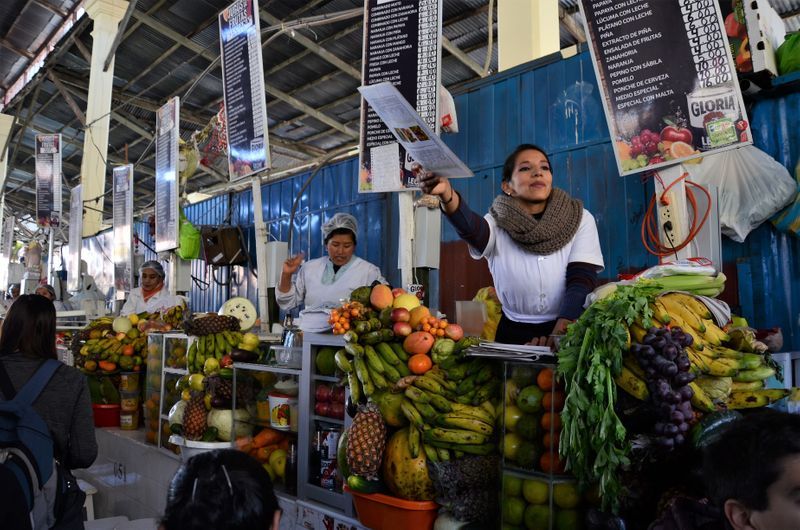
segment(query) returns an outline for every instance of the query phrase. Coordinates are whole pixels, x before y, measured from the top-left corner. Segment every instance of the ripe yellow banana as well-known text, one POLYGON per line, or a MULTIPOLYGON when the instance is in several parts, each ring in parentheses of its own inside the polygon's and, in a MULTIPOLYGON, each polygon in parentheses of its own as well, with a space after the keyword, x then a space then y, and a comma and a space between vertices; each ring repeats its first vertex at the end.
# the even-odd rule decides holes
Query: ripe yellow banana
POLYGON ((714 412, 716 409, 712 401, 706 393, 694 382, 690 382, 689 385, 693 391, 693 395, 691 399, 691 403, 694 408, 706 412, 714 412))
POLYGON ((704 336, 708 342, 716 346, 718 346, 730 340, 730 336, 720 328, 710 319, 703 319, 706 329, 704 336))
POLYGON ((709 319, 713 316, 706 305, 696 298, 694 296, 683 293, 672 292, 667 295, 681 303, 701 318, 704 319, 709 319))
POLYGON ((705 333, 706 327, 699 316, 690 310, 682 303, 669 295, 664 295, 658 299, 663 305, 671 317, 677 316, 693 329, 699 333, 705 333))
POLYGON ((732 383, 731 388, 732 392, 739 392, 757 390, 764 388, 764 380, 759 380, 757 381, 745 382, 735 381, 732 383))
POLYGON ((732 392, 727 402, 728 409, 738 409, 763 407, 783 398, 787 397, 791 392, 787 389, 761 389, 757 390, 732 392))
POLYGON ((617 385, 633 397, 643 401, 647 399, 649 395, 646 384, 643 380, 638 377, 629 369, 624 365, 619 375, 614 378, 617 385))
POLYGON ((658 321, 663 324, 670 324, 671 320, 671 316, 666 309, 660 299, 656 299, 650 306, 653 313, 654 318, 658 321))
POLYGON ((644 338, 647 333, 645 329, 636 323, 632 323, 629 327, 629 333, 632 337, 635 342, 639 343, 643 343, 644 338))
POLYGON ((625 354, 623 357, 623 362, 624 366, 634 373, 639 379, 646 380, 646 375, 644 371, 634 356, 630 354, 625 354))

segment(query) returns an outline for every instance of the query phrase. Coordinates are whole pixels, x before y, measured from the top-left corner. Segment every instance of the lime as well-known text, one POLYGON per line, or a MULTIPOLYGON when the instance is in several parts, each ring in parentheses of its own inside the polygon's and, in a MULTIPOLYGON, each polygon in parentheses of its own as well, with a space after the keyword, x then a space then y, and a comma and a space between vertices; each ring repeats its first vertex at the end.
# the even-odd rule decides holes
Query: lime
POLYGON ((541 389, 536 386, 532 385, 526 387, 521 390, 517 398, 517 405, 522 412, 531 414, 539 412, 542 406, 543 392, 541 389))
POLYGON ((542 452, 540 447, 534 443, 526 440, 523 440, 519 445, 516 454, 516 462, 518 466, 524 469, 530 470, 534 470, 541 456, 542 452))
POLYGON ((523 496, 528 503, 535 504, 546 504, 549 498, 549 484, 543 481, 534 479, 528 479, 523 482, 522 487, 522 492, 523 496))
POLYGON ((516 460, 518 450, 522 440, 519 436, 513 433, 505 433, 503 440, 503 454, 505 458, 512 461, 516 460))
POLYGON ((503 501, 503 519, 505 523, 515 525, 521 524, 526 510, 524 501, 517 497, 506 497, 503 501))
POLYGON ((553 493, 554 503, 560 508, 569 509, 574 508, 580 503, 580 496, 577 489, 577 485, 572 482, 566 482, 562 483, 554 484, 553 493))
POLYGON ((516 424, 515 432, 520 435, 523 439, 531 441, 538 439, 540 434, 539 420, 535 416, 527 415, 522 415, 518 420, 516 424))
POLYGON ((504 418, 505 431, 516 431, 516 426, 519 420, 522 416, 522 412, 517 406, 513 405, 509 405, 505 407, 504 418))
POLYGON ((560 510, 556 513, 554 529, 558 530, 581 530, 584 525, 580 513, 576 510, 566 509, 564 510, 560 510))
POLYGON ((503 478, 503 491, 505 496, 521 497, 522 492, 523 483, 521 478, 509 474, 505 474, 503 478))
POLYGON ((525 509, 524 516, 525 527, 529 530, 548 530, 550 527, 550 521, 551 517, 550 508, 545 505, 535 505, 531 504, 525 509))
POLYGON ((317 354, 315 363, 317 372, 318 374, 328 376, 333 376, 336 370, 336 366, 334 357, 337 350, 331 347, 324 347, 319 350, 317 354))

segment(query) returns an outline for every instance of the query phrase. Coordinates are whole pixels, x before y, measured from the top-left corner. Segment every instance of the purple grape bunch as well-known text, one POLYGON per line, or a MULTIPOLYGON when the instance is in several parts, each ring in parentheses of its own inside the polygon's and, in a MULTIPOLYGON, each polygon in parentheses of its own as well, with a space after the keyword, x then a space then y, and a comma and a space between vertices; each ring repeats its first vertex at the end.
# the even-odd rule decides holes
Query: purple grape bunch
POLYGON ((643 339, 643 343, 632 345, 631 350, 646 375, 646 380, 649 392, 656 409, 658 419, 654 427, 655 436, 654 440, 659 446, 670 449, 684 443, 689 426, 688 422, 695 416, 690 401, 694 393, 689 384, 695 377, 690 370, 691 363, 684 349, 692 345, 693 341, 692 336, 683 332, 678 326, 671 329, 651 327, 643 339))

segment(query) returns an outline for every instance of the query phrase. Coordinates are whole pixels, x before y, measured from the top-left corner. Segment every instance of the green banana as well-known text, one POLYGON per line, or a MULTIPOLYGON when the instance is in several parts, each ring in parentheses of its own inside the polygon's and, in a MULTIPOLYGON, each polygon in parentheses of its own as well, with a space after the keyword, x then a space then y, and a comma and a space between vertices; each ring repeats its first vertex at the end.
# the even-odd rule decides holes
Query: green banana
POLYGON ((477 373, 475 380, 476 385, 482 384, 490 380, 493 374, 493 370, 491 365, 487 364, 477 373))
POLYGON ((419 377, 414 381, 414 385, 424 390, 438 394, 442 395, 444 391, 442 385, 435 380, 424 375, 419 377))
POLYGON ((401 411, 409 422, 411 424, 420 429, 424 427, 425 423, 421 415, 415 407, 414 407, 412 402, 404 397, 400 404, 401 411))
POLYGON ((432 369, 425 373, 425 377, 430 378, 437 382, 445 389, 450 391, 454 391, 458 385, 455 382, 447 380, 442 372, 432 369))
POLYGON ((354 360, 355 371, 360 381, 365 395, 369 397, 374 393, 375 387, 372 381, 366 364, 362 357, 355 357, 354 360))
POLYGON ((346 343, 344 347, 347 353, 354 357, 363 357, 365 354, 364 349, 362 346, 355 343, 346 343))
POLYGON ((383 362, 384 371, 384 375, 390 382, 394 383, 398 381, 402 377, 399 371, 393 366, 385 362, 383 362))
POLYGON ((437 455, 440 461, 449 461, 450 459, 450 454, 448 449, 447 448, 443 448, 439 447, 441 448, 434 448, 436 449, 437 455))
POLYGON ((436 448, 427 444, 422 444, 422 447, 426 455, 428 461, 434 462, 438 462, 440 459, 437 453, 436 448))
POLYGON ((413 402, 414 407, 418 410, 420 414, 427 422, 433 422, 438 415, 438 413, 430 404, 421 402, 413 402))
POLYGON ((453 403, 444 397, 440 395, 436 394, 427 394, 429 398, 429 401, 438 411, 447 413, 453 411, 453 403))
POLYGON ((425 391, 418 388, 412 385, 406 388, 404 393, 406 397, 410 399, 415 402, 429 403, 430 399, 429 395, 425 391))
POLYGON ((385 342, 381 342, 375 345, 375 349, 385 362, 393 366, 397 365, 401 363, 400 359, 398 357, 389 345, 385 342))
POLYGON ((394 367, 400 375, 401 377, 405 377, 411 375, 411 373, 406 363, 401 361, 398 365, 394 365, 394 367))
POLYGON ((431 440, 457 444, 461 444, 480 445, 489 442, 489 436, 471 431, 456 429, 448 429, 435 427, 425 431, 424 436, 426 441, 431 440))
POLYGON ((369 375, 372 382, 377 389, 382 390, 389 388, 389 384, 385 377, 381 373, 374 371, 370 371, 369 375))
POLYGON ((354 403, 358 403, 360 400, 362 392, 361 386, 357 376, 354 370, 347 372, 347 376, 348 384, 350 388, 350 393, 351 399, 354 403))
POLYGON ((775 375, 775 370, 767 366, 761 366, 757 368, 749 370, 742 370, 732 377, 734 382, 751 382, 760 380, 764 380, 775 375))
POLYGON ((364 349, 368 366, 373 373, 376 372, 381 374, 385 374, 384 366, 379 356, 375 350, 371 345, 367 344, 364 347, 364 349))
POLYGON ((346 351, 342 348, 337 351, 334 356, 334 359, 337 366, 341 371, 347 374, 351 373, 353 370, 353 366, 347 358, 346 351))
POLYGON ((409 357, 407 353, 403 348, 401 344, 397 342, 388 343, 400 361, 404 363, 408 361, 409 357))
POLYGON ((476 407, 468 405, 464 405, 459 403, 453 403, 452 406, 454 412, 459 415, 464 416, 470 416, 489 424, 493 424, 495 420, 494 414, 489 412, 488 410, 482 407, 476 407))
POLYGON ((421 441, 421 437, 420 432, 414 425, 410 425, 408 434, 409 450, 412 458, 416 458, 419 456, 421 441))
POLYGON ((491 436, 493 432, 493 427, 490 425, 471 416, 463 416, 456 413, 438 415, 436 422, 439 426, 443 427, 467 430, 491 436))

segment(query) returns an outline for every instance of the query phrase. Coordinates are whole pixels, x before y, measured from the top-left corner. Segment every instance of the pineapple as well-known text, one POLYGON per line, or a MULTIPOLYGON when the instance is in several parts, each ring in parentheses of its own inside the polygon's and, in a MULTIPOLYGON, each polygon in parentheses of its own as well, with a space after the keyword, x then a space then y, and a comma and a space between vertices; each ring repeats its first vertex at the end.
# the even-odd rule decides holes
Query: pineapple
POLYGON ((183 429, 184 437, 188 440, 200 440, 207 426, 207 410, 204 401, 205 393, 200 391, 192 391, 191 396, 184 411, 183 424, 183 429))
POLYGON ((347 461, 353 473, 369 480, 377 480, 386 441, 386 427, 377 404, 370 403, 360 408, 349 431, 347 447, 347 461))

